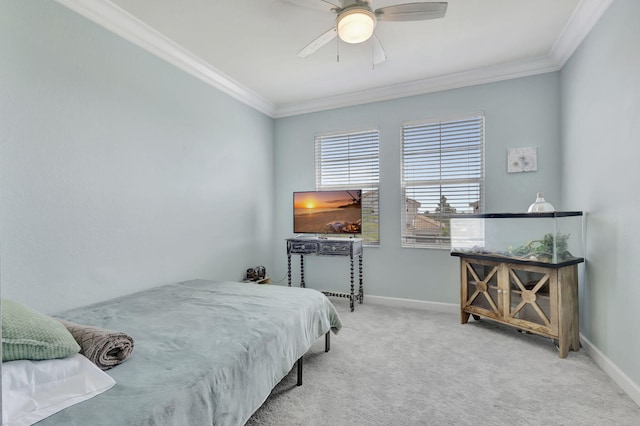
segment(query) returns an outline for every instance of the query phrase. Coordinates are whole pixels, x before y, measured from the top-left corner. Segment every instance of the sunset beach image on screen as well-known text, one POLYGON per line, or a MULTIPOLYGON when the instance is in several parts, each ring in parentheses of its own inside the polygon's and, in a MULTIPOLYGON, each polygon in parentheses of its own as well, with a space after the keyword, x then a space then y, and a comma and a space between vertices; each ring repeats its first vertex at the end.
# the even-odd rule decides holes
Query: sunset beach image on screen
POLYGON ((333 190, 331 191, 314 191, 294 192, 293 196, 294 218, 294 233, 303 234, 360 234, 362 221, 361 198, 362 190, 333 190))

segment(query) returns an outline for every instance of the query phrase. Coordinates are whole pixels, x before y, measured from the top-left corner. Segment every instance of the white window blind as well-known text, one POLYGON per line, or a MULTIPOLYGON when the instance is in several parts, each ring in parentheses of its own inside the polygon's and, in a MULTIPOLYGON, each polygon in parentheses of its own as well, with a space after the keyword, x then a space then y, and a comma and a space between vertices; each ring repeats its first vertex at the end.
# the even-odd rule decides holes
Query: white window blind
POLYGON ((340 133, 317 135, 315 139, 316 185, 316 190, 362 189, 361 203, 363 220, 362 225, 362 237, 367 245, 379 245, 379 134, 378 130, 365 130, 345 133, 340 133))
POLYGON ((414 123, 405 123, 402 128, 402 190, 403 196, 402 215, 402 247, 450 248, 450 216, 456 214, 484 213, 484 118, 482 114, 473 115, 444 121, 426 121, 414 123))

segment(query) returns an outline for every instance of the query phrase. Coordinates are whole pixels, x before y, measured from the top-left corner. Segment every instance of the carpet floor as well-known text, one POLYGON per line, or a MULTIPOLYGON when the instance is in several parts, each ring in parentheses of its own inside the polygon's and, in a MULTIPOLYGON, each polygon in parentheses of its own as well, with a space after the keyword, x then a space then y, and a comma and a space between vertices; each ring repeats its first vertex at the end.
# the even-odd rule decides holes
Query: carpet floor
POLYGON ((247 425, 520 425, 640 425, 640 407, 594 363, 584 351, 570 352, 567 358, 561 360, 551 339, 519 331, 484 319, 461 325, 456 314, 400 308, 369 304, 357 305, 355 312, 349 312, 347 299, 332 298, 344 324, 339 334, 331 336, 331 351, 324 353, 324 339, 319 339, 304 357, 304 385, 297 387, 295 368, 276 386, 265 403, 248 421, 247 425))

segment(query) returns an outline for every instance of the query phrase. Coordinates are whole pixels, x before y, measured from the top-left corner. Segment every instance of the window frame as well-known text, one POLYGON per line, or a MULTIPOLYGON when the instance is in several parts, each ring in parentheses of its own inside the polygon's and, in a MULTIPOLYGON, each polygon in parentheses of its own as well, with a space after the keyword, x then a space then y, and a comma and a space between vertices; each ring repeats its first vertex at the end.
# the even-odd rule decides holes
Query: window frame
MULTIPOLYGON (((380 129, 368 127, 356 129, 319 133, 314 136, 314 146, 316 190, 329 190, 362 189, 362 224, 363 232, 359 237, 364 239, 364 245, 376 247, 380 245, 379 197, 380 181, 380 129), (347 162, 347 170, 344 174, 345 182, 328 183, 322 179, 329 174, 324 168, 329 162, 322 160, 323 145, 334 143, 334 148, 341 142, 350 144, 346 147, 347 155, 332 159, 334 163, 347 162), (349 155, 354 147, 358 155, 349 155), (353 147, 360 141, 361 146, 353 147), (370 171, 367 176, 367 169, 375 169, 370 171), (367 139, 371 140, 367 146, 367 139)), ((335 168, 332 172, 334 179, 341 179, 335 168)))
POLYGON ((419 120, 402 122, 400 131, 401 207, 401 248, 451 249, 451 242, 448 224, 451 217, 472 213, 483 213, 485 205, 485 150, 485 131, 486 127, 484 111, 441 117, 435 117, 419 120), (419 148, 419 137, 407 136, 410 131, 428 133, 438 128, 441 132, 435 137, 431 135, 423 137, 422 154, 414 150, 419 148), (449 192, 455 194, 450 205, 447 198, 441 199, 447 187, 449 192), (464 131, 465 123, 472 128, 474 124, 479 127, 477 132, 464 131), (416 218, 425 217, 422 230, 418 230, 416 218), (462 130, 462 138, 455 138, 457 124, 462 130), (456 196, 464 188, 469 195, 456 196), (407 151, 408 144, 412 146, 413 151, 410 156, 407 151), (418 199, 429 202, 429 207, 425 207, 418 199), (424 176, 420 179, 413 177, 409 178, 409 174, 424 176), (435 205, 434 212, 428 215, 428 209, 435 205), (434 173, 438 174, 438 178, 428 177, 434 173), (437 167, 428 164, 436 162, 440 165, 437 167), (422 164, 417 158, 424 155, 422 164), (467 152, 465 165, 463 152, 467 152), (469 139, 466 145, 464 139, 469 139), (467 206, 462 205, 466 200, 467 206), (420 212, 421 208, 427 212, 420 212))

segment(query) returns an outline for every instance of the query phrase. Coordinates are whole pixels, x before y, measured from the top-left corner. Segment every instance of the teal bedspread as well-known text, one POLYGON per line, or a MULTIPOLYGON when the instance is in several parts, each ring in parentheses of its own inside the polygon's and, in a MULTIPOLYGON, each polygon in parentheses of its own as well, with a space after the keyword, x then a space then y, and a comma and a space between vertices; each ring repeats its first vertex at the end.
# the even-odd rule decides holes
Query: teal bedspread
POLYGON ((131 358, 108 372, 118 383, 111 389, 89 400, 68 408, 38 423, 44 425, 242 425, 266 399, 275 385, 288 373, 296 362, 316 340, 331 329, 336 333, 342 326, 333 304, 322 294, 311 289, 242 283, 195 280, 156 288, 106 302, 70 311, 56 316, 81 324, 91 325, 125 332, 136 340, 131 358))

